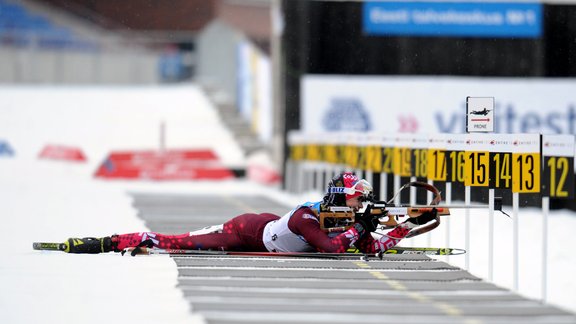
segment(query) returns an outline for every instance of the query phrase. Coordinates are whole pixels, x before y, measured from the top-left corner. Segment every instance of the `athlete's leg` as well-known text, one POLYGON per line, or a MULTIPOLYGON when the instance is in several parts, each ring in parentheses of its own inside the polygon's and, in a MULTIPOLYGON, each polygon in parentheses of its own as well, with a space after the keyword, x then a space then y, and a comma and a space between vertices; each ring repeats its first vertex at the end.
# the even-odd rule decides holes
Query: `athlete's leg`
POLYGON ((116 251, 120 251, 128 247, 135 247, 146 241, 155 247, 165 249, 186 249, 242 251, 266 251, 262 241, 262 232, 265 225, 269 222, 280 218, 276 215, 272 214, 244 214, 234 218, 223 224, 223 228, 221 233, 213 233, 197 235, 191 235, 191 233, 173 235, 169 235, 153 232, 133 233, 117 235, 112 236, 113 245, 116 251))
POLYGON ((234 218, 230 222, 232 225, 231 229, 235 231, 242 243, 243 248, 245 251, 260 252, 267 252, 267 250, 262 239, 264 227, 270 222, 279 219, 280 217, 276 215, 268 213, 261 214, 244 214, 234 218))
POLYGON ((279 219, 279 216, 267 213, 261 214, 256 214, 249 213, 240 215, 223 224, 222 232, 202 235, 193 235, 182 239, 183 248, 192 249, 214 249, 232 251, 267 251, 262 241, 263 229, 268 222, 279 219), (196 246, 195 248, 188 246, 196 246))
POLYGON ((210 249, 227 250, 237 247, 241 244, 238 236, 233 233, 216 233, 197 235, 192 236, 188 233, 175 235, 169 235, 152 232, 144 232, 142 233, 133 233, 117 235, 112 236, 112 240, 116 251, 120 251, 129 247, 135 247, 146 241, 154 247, 165 249, 197 249, 206 250, 210 249))

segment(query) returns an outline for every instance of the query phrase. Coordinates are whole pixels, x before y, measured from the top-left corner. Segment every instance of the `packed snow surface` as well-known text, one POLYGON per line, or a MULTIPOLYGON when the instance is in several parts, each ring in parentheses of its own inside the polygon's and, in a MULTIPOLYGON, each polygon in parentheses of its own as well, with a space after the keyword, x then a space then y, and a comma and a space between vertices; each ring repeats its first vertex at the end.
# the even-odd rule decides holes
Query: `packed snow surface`
MULTIPOLYGON (((165 123, 165 148, 212 148, 226 164, 245 164, 240 149, 203 93, 193 85, 161 87, 40 87, 8 86, 0 87, 0 141, 8 142, 15 152, 14 156, 0 155, 0 242, 3 249, 0 265, 0 323, 66 323, 72 321, 80 323, 203 323, 202 317, 194 313, 178 288, 176 264, 167 256, 130 258, 113 253, 96 255, 74 255, 57 252, 32 251, 32 241, 60 242, 69 237, 102 236, 118 233, 148 230, 131 205, 130 192, 244 194, 263 194, 291 206, 303 201, 319 199, 321 193, 309 192, 296 196, 242 180, 218 182, 191 182, 106 181, 93 178, 95 170, 109 152, 115 150, 155 150, 161 145, 160 124, 165 123), (39 159, 37 154, 48 144, 79 147, 89 159, 84 163, 39 159)), ((576 255, 574 251, 576 220, 574 213, 566 211, 553 211, 549 218, 547 302, 571 311, 576 311, 576 282, 574 278, 576 255)), ((519 293, 534 299, 542 298, 541 209, 521 209, 519 216, 519 293)), ((512 219, 495 214, 494 223, 495 248, 492 281, 502 287, 513 288, 512 255, 512 219)), ((472 212, 468 270, 476 275, 489 280, 487 236, 490 230, 485 212, 472 212)), ((402 245, 427 246, 445 246, 449 230, 449 246, 464 248, 464 211, 455 211, 453 216, 431 235, 407 241, 402 245)), ((465 256, 441 257, 459 267, 465 267, 465 256)))

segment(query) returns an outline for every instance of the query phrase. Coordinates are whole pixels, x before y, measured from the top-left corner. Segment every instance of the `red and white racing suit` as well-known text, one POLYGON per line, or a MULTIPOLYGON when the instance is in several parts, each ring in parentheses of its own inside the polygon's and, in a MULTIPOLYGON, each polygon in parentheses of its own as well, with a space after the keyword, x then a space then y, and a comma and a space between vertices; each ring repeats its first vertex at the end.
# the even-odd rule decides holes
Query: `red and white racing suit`
POLYGON ((194 235, 194 232, 176 235, 167 235, 154 232, 131 233, 112 236, 112 240, 116 250, 120 251, 128 247, 136 247, 142 242, 148 240, 156 247, 164 249, 187 249, 268 252, 303 252, 312 251, 336 253, 344 252, 353 245, 364 253, 374 253, 394 247, 410 230, 411 225, 406 223, 400 225, 388 233, 376 239, 369 235, 359 238, 358 232, 354 227, 332 237, 321 230, 318 217, 319 203, 307 203, 296 208, 282 217, 270 213, 256 214, 244 214, 236 217, 223 224, 221 231, 213 233, 194 235))

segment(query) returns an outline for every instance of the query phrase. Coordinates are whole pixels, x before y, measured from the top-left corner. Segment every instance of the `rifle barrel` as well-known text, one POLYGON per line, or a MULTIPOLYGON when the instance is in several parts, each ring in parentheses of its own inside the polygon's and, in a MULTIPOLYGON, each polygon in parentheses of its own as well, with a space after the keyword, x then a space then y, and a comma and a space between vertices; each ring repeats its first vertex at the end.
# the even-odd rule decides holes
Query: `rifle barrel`
POLYGON ((406 206, 404 207, 421 208, 438 208, 467 209, 489 209, 489 205, 466 205, 460 204, 462 205, 418 205, 406 206))
POLYGON ((397 206, 393 205, 383 206, 379 206, 377 203, 373 206, 376 208, 384 207, 395 208, 440 208, 467 209, 488 209, 490 205, 435 205, 399 205, 397 206))

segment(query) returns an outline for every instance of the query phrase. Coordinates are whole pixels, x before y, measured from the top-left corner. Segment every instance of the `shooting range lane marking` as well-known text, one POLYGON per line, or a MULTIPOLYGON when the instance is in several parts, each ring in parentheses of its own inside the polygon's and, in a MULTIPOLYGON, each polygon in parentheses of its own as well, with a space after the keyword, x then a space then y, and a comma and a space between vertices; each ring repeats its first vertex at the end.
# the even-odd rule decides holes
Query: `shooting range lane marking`
POLYGON ((237 207, 246 213, 258 213, 256 210, 249 205, 238 199, 228 195, 220 195, 220 197, 224 200, 237 207))
POLYGON ((364 262, 355 261, 357 262, 353 262, 355 265, 361 268, 366 269, 371 267, 366 263, 364 262))
MULTIPOLYGON (((367 272, 376 277, 383 274, 374 270, 384 270, 382 269, 373 269, 369 268, 355 269, 320 267, 288 267, 266 266, 222 266, 216 265, 212 266, 208 265, 202 265, 198 266, 194 265, 181 265, 177 268, 184 269, 211 270, 237 270, 260 271, 276 271, 280 270, 285 271, 299 271, 322 272, 329 268, 333 272, 367 272)), ((386 269, 386 271, 391 272, 399 273, 414 272, 410 269, 386 269)), ((431 269, 426 272, 444 273, 452 271, 451 269, 447 271, 443 269, 437 270, 431 269)), ((384 275, 386 277, 378 279, 389 279, 389 277, 384 275)))
MULTIPOLYGON (((438 302, 418 292, 409 291, 407 287, 397 280, 393 280, 384 273, 379 271, 369 271, 370 274, 377 279, 385 281, 388 285, 396 291, 402 292, 408 295, 412 299, 421 303, 429 303, 448 316, 457 317, 463 316, 462 311, 456 307, 445 302, 438 302)), ((371 269, 371 267, 368 263, 357 261, 353 263, 363 270, 371 269)), ((468 324, 478 324, 483 322, 476 319, 463 319, 463 323, 468 324)))
MULTIPOLYGON (((192 285, 183 287, 184 291, 221 292, 240 292, 263 293, 300 293, 311 294, 315 293, 336 294, 359 295, 382 296, 382 297, 391 296, 398 299, 402 294, 412 298, 410 291, 406 294, 393 290, 382 290, 378 289, 372 290, 367 290, 364 288, 322 288, 316 287, 312 288, 288 287, 256 287, 228 286, 224 287, 220 286, 213 286, 207 281, 217 281, 207 277, 197 277, 193 278, 183 278, 183 281, 208 283, 205 285, 192 285)), ((477 291, 459 291, 457 297, 465 298, 469 296, 484 296, 488 298, 501 298, 510 295, 510 292, 494 291, 481 292, 478 295, 477 291)), ((413 298, 422 298, 419 296, 434 297, 453 296, 455 292, 443 291, 428 291, 413 298)), ((319 280, 307 280, 311 283, 319 280)), ((268 281, 277 280, 268 278, 268 281)), ((251 280, 254 281, 267 281, 265 280, 251 280)))

